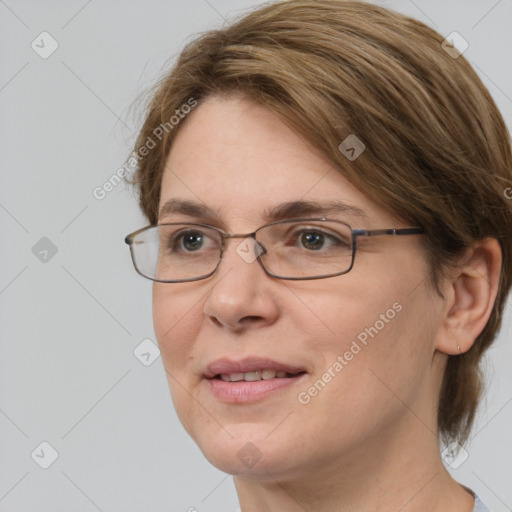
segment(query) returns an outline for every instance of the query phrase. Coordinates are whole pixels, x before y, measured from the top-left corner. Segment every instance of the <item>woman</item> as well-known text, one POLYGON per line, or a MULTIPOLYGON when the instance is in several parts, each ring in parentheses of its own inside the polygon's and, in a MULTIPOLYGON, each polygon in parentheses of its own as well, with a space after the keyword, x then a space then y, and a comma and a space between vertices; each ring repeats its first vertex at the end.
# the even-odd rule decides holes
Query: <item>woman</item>
POLYGON ((449 446, 449 457, 467 439, 481 392, 478 362, 497 334, 511 281, 512 205, 503 192, 512 183, 512 156, 507 129, 490 95, 466 60, 438 34, 419 22, 383 8, 361 2, 292 0, 262 7, 224 29, 210 32, 185 47, 172 71, 157 85, 135 148, 140 206, 151 225, 127 236, 136 270, 153 281, 154 325, 176 410, 184 427, 214 466, 233 475, 242 512, 316 510, 479 512, 487 510, 473 491, 458 484, 445 469, 439 443, 449 446))

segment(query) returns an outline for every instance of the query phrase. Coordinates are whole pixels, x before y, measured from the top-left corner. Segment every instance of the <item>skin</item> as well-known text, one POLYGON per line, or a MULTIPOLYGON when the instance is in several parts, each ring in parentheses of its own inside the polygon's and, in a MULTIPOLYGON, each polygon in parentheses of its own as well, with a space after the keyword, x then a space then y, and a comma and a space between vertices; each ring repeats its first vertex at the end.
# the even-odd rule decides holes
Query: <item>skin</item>
MULTIPOLYGON (((214 275, 201 281, 169 284, 155 282, 153 290, 154 326, 168 378, 172 399, 184 427, 213 465, 233 476, 243 512, 279 510, 283 512, 348 510, 367 511, 473 511, 473 497, 451 478, 441 462, 436 429, 437 396, 448 355, 468 350, 487 321, 494 303, 501 260, 499 245, 491 238, 465 254, 460 265, 441 282, 444 300, 428 284, 429 271, 419 236, 360 239, 354 267, 348 274, 326 279, 303 281, 284 281, 267 276, 257 262, 247 263, 235 252, 241 239, 228 239, 222 263, 214 275), (241 358, 249 355, 264 356, 304 368, 308 373, 303 384, 276 393, 262 401, 250 404, 227 404, 213 397, 202 374, 206 365, 219 357, 241 358), (373 324, 397 301, 403 309, 305 406, 296 397, 319 379, 365 328, 373 324), (249 441, 261 452, 261 459, 251 467, 244 465, 236 454, 249 441)), ((158 220, 200 222, 216 225, 231 233, 249 233, 263 224, 262 210, 285 201, 338 199, 366 210, 367 221, 346 214, 330 215, 361 229, 411 227, 381 208, 347 181, 331 163, 269 111, 239 96, 223 97, 212 96, 193 111, 181 125, 167 161, 163 177, 160 205, 172 197, 202 202, 216 211, 221 221, 178 214, 158 220)))

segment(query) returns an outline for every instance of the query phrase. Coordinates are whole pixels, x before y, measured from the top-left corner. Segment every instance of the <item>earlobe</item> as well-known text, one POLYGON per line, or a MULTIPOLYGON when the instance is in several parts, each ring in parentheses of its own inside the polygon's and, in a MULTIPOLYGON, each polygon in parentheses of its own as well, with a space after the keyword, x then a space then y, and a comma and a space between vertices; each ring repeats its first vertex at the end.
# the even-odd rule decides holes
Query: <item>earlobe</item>
POLYGON ((498 291, 502 259, 501 249, 498 241, 492 237, 480 242, 467 251, 449 278, 445 282, 446 298, 436 344, 437 350, 450 355, 457 355, 468 351, 484 328, 491 314, 498 291))

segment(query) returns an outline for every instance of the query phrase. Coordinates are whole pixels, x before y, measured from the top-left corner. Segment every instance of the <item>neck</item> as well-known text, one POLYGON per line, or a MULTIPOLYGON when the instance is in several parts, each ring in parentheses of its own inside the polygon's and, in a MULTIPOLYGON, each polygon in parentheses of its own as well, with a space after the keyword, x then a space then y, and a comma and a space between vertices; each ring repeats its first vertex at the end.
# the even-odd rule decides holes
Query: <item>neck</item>
POLYGON ((257 480, 249 475, 235 476, 234 480, 242 512, 268 512, 278 510, 282 512, 301 512, 305 511, 330 512, 334 510, 346 512, 392 512, 472 512, 474 504, 473 497, 449 475, 440 458, 437 435, 413 413, 407 409, 402 420, 381 431, 371 439, 366 439, 350 453, 334 453, 315 462, 292 476, 268 469, 265 477, 259 475, 257 480))

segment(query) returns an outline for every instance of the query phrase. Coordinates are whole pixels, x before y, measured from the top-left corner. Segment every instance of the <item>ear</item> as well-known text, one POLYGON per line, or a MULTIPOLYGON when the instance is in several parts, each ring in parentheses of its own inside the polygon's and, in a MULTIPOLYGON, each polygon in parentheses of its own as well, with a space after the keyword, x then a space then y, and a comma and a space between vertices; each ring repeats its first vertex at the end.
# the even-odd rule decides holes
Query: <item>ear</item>
POLYGON ((454 355, 468 351, 484 328, 492 311, 498 291, 502 257, 501 249, 498 241, 492 237, 484 240, 467 250, 457 266, 444 281, 443 292, 445 301, 442 311, 441 324, 437 334, 436 348, 446 354, 454 355))

